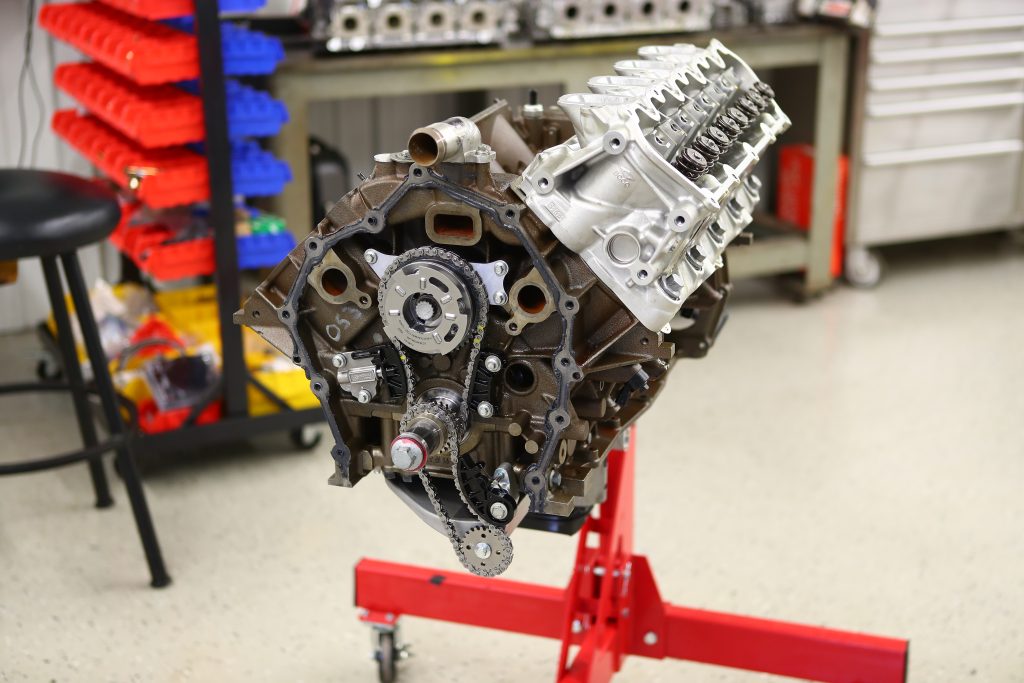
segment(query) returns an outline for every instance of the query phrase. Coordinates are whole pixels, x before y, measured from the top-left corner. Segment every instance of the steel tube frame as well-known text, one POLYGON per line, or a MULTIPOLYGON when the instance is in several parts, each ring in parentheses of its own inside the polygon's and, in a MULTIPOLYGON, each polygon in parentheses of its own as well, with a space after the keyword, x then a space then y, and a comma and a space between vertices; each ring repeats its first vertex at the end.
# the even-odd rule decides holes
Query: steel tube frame
POLYGON ((596 683, 610 681, 629 655, 660 659, 671 658, 830 683, 902 683, 906 682, 908 641, 679 606, 663 601, 646 557, 633 553, 635 445, 609 454, 609 496, 580 532, 576 563, 567 589, 363 559, 355 567, 355 600, 362 622, 393 629, 401 615, 414 616, 561 640, 557 683, 596 683), (598 546, 589 545, 593 535, 598 538, 598 546), (569 657, 572 646, 579 646, 574 657, 569 657))

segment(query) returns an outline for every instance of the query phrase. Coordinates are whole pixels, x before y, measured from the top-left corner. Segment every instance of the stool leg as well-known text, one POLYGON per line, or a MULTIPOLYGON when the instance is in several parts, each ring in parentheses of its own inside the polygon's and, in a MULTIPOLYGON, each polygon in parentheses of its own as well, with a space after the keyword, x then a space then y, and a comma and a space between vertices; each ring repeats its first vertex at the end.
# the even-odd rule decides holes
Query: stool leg
MULTIPOLYGON (((123 434, 125 429, 105 356, 102 350, 98 328, 93 313, 77 256, 75 251, 60 255, 64 271, 76 310, 83 338, 94 372, 96 385, 111 434, 123 434)), ((163 587, 170 583, 136 465, 127 440, 116 452, 117 462, 126 488, 151 574, 153 587, 163 587)))
MULTIPOLYGON (((44 274, 57 331, 57 340, 64 368, 71 391, 77 420, 83 443, 86 448, 96 446, 99 442, 94 421, 88 405, 86 389, 78 356, 75 347, 72 329, 62 287, 56 259, 52 257, 43 257, 42 262, 44 274)), ((103 467, 102 456, 88 459, 88 464, 96 498, 96 508, 106 508, 113 504, 105 471, 103 467)))

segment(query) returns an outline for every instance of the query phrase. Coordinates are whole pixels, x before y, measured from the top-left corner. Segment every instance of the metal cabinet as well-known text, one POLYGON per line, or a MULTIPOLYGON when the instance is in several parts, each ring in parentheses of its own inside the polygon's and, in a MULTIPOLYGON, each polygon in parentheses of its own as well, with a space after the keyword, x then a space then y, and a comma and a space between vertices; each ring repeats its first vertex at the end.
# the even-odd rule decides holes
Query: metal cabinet
POLYGON ((1009 227, 1024 222, 1024 208, 1020 198, 1024 173, 1024 3, 1019 0, 881 0, 877 24, 862 51, 854 104, 847 268, 849 278, 859 284, 873 284, 880 275, 880 265, 866 247, 1009 227))

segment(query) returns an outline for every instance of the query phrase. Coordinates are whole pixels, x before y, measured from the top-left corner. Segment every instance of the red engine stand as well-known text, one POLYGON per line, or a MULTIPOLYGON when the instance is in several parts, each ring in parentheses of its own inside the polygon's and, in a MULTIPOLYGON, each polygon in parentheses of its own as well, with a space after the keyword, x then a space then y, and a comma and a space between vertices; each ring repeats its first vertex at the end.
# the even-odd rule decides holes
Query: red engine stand
POLYGON ((609 454, 608 495, 598 514, 589 518, 580 532, 575 569, 566 589, 364 559, 355 566, 355 597, 363 621, 383 629, 393 628, 402 614, 557 639, 562 642, 556 682, 596 683, 610 680, 628 655, 680 659, 829 683, 905 683, 907 666, 908 641, 676 606, 663 601, 646 557, 633 553, 635 437, 627 448, 609 454), (579 646, 573 658, 569 657, 572 646, 579 646), (588 543, 596 535, 597 547, 588 543))

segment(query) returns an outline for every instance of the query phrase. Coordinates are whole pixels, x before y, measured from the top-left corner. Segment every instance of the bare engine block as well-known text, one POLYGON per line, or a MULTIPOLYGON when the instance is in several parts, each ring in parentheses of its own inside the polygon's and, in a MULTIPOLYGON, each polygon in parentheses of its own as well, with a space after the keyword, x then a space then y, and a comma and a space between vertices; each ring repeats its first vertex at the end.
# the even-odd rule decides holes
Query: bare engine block
POLYGON ((414 131, 404 152, 377 155, 372 176, 338 202, 312 234, 277 266, 236 315, 306 370, 335 438, 333 484, 350 487, 374 469, 382 471, 390 488, 425 521, 448 538, 464 567, 480 575, 499 575, 513 559, 509 534, 519 526, 573 533, 605 492, 606 454, 615 440, 656 398, 676 358, 704 356, 723 322, 729 288, 724 249, 749 223, 761 186, 751 172, 766 148, 790 125, 771 92, 737 56, 714 40, 707 48, 684 45, 643 47, 638 58, 615 64, 616 74, 590 79, 591 93, 564 95, 557 108, 531 103, 515 113, 502 101, 470 119, 455 118, 414 131))

